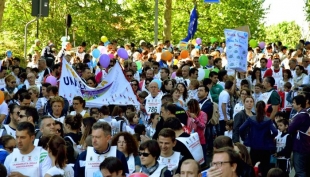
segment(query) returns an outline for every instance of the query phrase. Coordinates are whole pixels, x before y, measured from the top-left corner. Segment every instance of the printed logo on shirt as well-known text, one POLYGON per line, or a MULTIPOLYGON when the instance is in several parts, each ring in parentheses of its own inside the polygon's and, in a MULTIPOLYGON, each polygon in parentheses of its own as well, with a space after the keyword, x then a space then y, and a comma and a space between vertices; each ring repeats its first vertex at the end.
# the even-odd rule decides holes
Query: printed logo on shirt
POLYGON ((42 152, 40 155, 40 159, 39 163, 42 163, 47 156, 48 155, 47 152, 42 152))

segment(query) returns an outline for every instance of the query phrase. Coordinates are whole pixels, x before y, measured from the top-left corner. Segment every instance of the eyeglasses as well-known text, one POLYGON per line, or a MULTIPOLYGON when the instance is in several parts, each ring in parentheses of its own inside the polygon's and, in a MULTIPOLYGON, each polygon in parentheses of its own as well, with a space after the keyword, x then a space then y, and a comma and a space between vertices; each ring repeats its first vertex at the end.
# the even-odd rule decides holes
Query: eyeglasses
POLYGON ((125 141, 119 141, 116 143, 121 144, 127 144, 127 142, 125 141))
POLYGON ((20 118, 27 117, 27 115, 20 115, 19 113, 19 116, 20 118))
POLYGON ((217 167, 222 167, 222 164, 228 163, 232 163, 229 161, 223 161, 221 162, 212 162, 210 163, 210 167, 214 166, 217 167))
POLYGON ((146 157, 147 157, 151 154, 149 153, 145 153, 139 152, 139 156, 143 155, 141 156, 146 157))
POLYGON ((13 146, 11 147, 4 147, 4 148, 9 150, 10 151, 14 151, 12 150, 16 147, 13 146))
POLYGON ((16 113, 18 115, 20 115, 20 111, 16 111, 18 112, 12 112, 13 114, 16 113))

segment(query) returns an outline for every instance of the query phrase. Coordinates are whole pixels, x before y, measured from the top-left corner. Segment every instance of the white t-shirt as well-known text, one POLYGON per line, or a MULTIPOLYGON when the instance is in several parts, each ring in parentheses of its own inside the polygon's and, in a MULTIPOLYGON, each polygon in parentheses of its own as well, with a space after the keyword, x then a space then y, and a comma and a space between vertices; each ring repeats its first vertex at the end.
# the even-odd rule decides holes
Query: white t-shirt
POLYGON ((7 117, 8 113, 8 106, 6 102, 4 100, 3 102, 0 106, 0 115, 6 115, 7 117))
POLYGON ((230 97, 229 93, 225 90, 224 90, 220 93, 219 98, 219 105, 218 103, 220 116, 219 120, 224 120, 224 115, 222 111, 222 104, 225 103, 226 103, 226 113, 228 121, 230 118, 230 113, 229 115, 230 109, 230 97))
POLYGON ((63 169, 60 168, 56 166, 54 166, 47 171, 46 174, 49 174, 50 176, 57 175, 63 175, 65 177, 74 177, 74 173, 73 168, 68 165, 65 165, 67 166, 63 169))

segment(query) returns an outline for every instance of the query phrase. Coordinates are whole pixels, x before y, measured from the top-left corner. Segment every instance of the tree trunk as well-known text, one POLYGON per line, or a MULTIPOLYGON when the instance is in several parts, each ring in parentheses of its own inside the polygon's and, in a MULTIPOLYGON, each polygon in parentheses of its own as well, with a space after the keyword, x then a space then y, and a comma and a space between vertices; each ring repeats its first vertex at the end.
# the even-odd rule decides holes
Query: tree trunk
POLYGON ((1 26, 3 17, 5 6, 5 0, 0 0, 0 28, 1 26))
POLYGON ((163 37, 164 41, 163 42, 166 40, 171 40, 171 31, 172 15, 172 0, 165 0, 164 18, 164 24, 163 22, 164 26, 163 37))

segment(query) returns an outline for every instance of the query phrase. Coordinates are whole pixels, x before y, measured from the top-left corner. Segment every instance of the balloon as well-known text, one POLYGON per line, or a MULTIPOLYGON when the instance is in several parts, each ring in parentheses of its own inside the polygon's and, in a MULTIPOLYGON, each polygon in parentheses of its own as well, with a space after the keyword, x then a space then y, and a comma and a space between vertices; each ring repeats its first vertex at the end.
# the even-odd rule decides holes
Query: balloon
POLYGON ((200 68, 198 70, 198 76, 197 80, 200 81, 202 81, 205 77, 205 73, 204 69, 200 68))
POLYGON ((211 37, 211 43, 213 43, 217 41, 217 38, 213 37, 211 37))
POLYGON ((196 43, 197 45, 196 40, 192 40, 191 43, 191 44, 196 45, 196 43))
POLYGON ((173 65, 177 65, 179 61, 176 59, 174 59, 173 64, 173 65))
POLYGON ((100 65, 104 68, 107 68, 109 66, 110 62, 110 57, 106 54, 102 54, 99 59, 99 61, 100 65))
POLYGON ((113 54, 109 54, 110 59, 114 59, 114 55, 113 54))
POLYGON ((51 75, 47 77, 45 81, 47 83, 49 83, 53 86, 57 86, 57 81, 56 77, 55 77, 51 75))
POLYGON ((159 89, 160 89, 162 84, 160 80, 158 79, 154 79, 150 82, 154 82, 158 84, 159 89))
POLYGON ((106 46, 111 43, 109 41, 105 41, 107 42, 104 42, 104 46, 106 46))
POLYGON ((95 58, 99 58, 100 56, 100 51, 98 49, 94 49, 92 52, 92 56, 95 58))
POLYGON ((172 58, 172 54, 168 51, 164 51, 163 53, 162 51, 161 58, 162 60, 166 61, 170 61, 172 58))
POLYGON ((201 66, 206 66, 209 62, 208 57, 205 55, 201 55, 199 58, 199 62, 201 66))
POLYGON ((117 51, 118 56, 123 59, 125 60, 128 59, 128 55, 127 51, 123 48, 119 48, 117 51))
POLYGON ((107 48, 104 46, 98 46, 98 50, 100 51, 100 54, 107 54, 107 48))
POLYGON ((137 172, 138 173, 134 173, 130 175, 128 176, 130 177, 147 177, 149 176, 143 173, 137 172))
POLYGON ((266 44, 264 43, 266 42, 260 42, 259 45, 260 49, 264 49, 266 44))
POLYGON ((4 99, 4 95, 3 91, 0 90, 0 106, 2 104, 5 98, 4 99))
POLYGON ((102 36, 101 39, 101 41, 105 43, 106 41, 107 43, 108 39, 106 36, 102 36))
POLYGON ((142 69, 142 65, 141 61, 136 61, 137 69, 138 70, 142 69))
POLYGON ((186 50, 182 50, 180 54, 181 58, 184 59, 188 58, 189 56, 189 52, 186 50))
POLYGON ((205 73, 205 78, 209 78, 210 70, 208 69, 204 69, 205 73))
POLYGON ((9 49, 6 53, 7 57, 10 58, 12 57, 12 53, 9 49))
POLYGON ((175 79, 176 75, 176 72, 174 72, 171 74, 171 78, 174 79, 175 79))
POLYGON ((267 68, 270 68, 272 65, 272 61, 273 60, 269 59, 267 61, 267 68))
POLYGON ((197 38, 196 41, 196 42, 199 46, 202 42, 201 38, 197 38))
POLYGON ((250 47, 254 48, 257 47, 257 41, 253 39, 252 38, 249 42, 250 47))
POLYGON ((217 73, 219 72, 219 69, 217 68, 213 68, 215 69, 211 70, 217 73))

